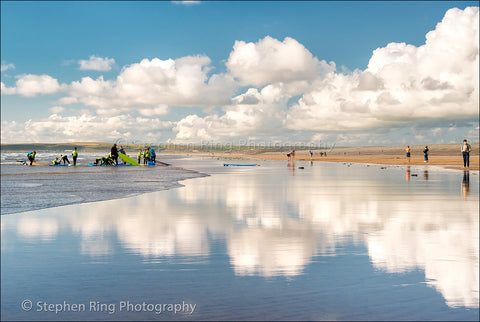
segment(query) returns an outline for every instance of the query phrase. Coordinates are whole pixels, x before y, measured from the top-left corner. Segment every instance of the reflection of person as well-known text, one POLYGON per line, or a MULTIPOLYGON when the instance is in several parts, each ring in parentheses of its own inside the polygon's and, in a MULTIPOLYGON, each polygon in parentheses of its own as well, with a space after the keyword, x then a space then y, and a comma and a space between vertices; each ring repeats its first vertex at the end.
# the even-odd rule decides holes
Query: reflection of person
POLYGON ((467 170, 465 171, 464 171, 462 183, 461 188, 464 199, 465 200, 467 199, 467 195, 468 195, 470 191, 469 176, 469 171, 467 170))
POLYGON ((406 171, 406 180, 407 182, 410 181, 411 172, 410 167, 411 166, 407 166, 406 171))
POLYGON ((410 152, 410 148, 411 147, 407 146, 406 151, 406 158, 408 163, 410 163, 410 156, 411 156, 410 152))
POLYGON ((427 182, 428 180, 428 175, 429 177, 428 170, 425 170, 424 173, 424 178, 427 182))
POLYGON ((77 146, 76 148, 75 146, 74 151, 72 151, 73 163, 74 166, 76 166, 76 163, 78 155, 77 146))
POLYGON ((118 165, 118 153, 117 146, 118 145, 114 144, 111 149, 111 151, 110 155, 113 159, 114 160, 116 165, 118 165))
POLYGON ((428 162, 428 153, 429 151, 428 146, 425 146, 425 149, 423 150, 424 156, 424 162, 428 162))
POLYGON ((295 161, 293 160, 288 160, 287 167, 291 170, 291 174, 294 175, 295 175, 295 161))
POLYGON ((469 154, 471 150, 471 146, 468 144, 466 139, 464 139, 463 144, 461 150, 463 158, 464 166, 464 168, 469 168, 469 154))

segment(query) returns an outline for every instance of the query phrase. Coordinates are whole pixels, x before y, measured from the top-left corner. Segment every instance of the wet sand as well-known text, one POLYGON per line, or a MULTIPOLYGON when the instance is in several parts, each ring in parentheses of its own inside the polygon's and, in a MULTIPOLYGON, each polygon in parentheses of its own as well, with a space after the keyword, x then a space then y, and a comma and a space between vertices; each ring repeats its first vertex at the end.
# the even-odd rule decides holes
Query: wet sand
MULTIPOLYGON (((411 157, 409 162, 405 156, 405 146, 389 147, 360 147, 338 148, 330 150, 312 150, 314 157, 310 157, 309 151, 296 151, 294 160, 297 161, 334 162, 363 163, 393 165, 431 165, 440 166, 451 169, 465 170, 459 144, 439 144, 437 145, 429 145, 429 159, 428 163, 424 162, 423 153, 424 146, 411 146, 411 157), (319 152, 327 152, 327 156, 320 156, 319 152)), ((277 152, 257 153, 253 153, 222 152, 206 153, 204 152, 192 153, 194 155, 202 155, 215 157, 232 158, 242 158, 262 160, 288 160, 287 156, 287 152, 277 152)), ((469 170, 479 170, 479 143, 471 144, 473 150, 470 154, 470 165, 469 170)))
MULTIPOLYGON (((406 167, 353 165, 349 167, 333 162, 315 163, 303 162, 304 170, 288 167, 286 161, 257 161, 260 167, 223 167, 224 158, 170 158, 171 163, 186 169, 201 168, 210 175, 182 181, 183 187, 168 185, 165 190, 108 200, 78 204, 84 198, 119 196, 120 191, 145 189, 160 184, 146 181, 165 179, 165 184, 179 179, 169 168, 149 168, 133 173, 131 167, 68 169, 74 171, 98 171, 95 175, 73 176, 61 182, 48 174, 30 181, 32 176, 2 178, 2 208, 17 195, 22 203, 9 206, 33 211, 2 216, 1 253, 1 320, 88 321, 228 320, 232 321, 271 320, 287 321, 354 320, 392 321, 415 320, 478 321, 479 286, 479 217, 479 175, 464 171, 415 171, 420 175, 405 179, 406 167), (145 310, 119 310, 123 301, 141 304, 188 303, 197 306, 194 313, 153 312, 145 310), (37 302, 59 305, 60 311, 38 310, 37 302), (69 310, 66 304, 85 304, 86 310, 69 310), (21 309, 25 300, 33 302, 32 310, 21 309), (33 210, 32 200, 40 207, 54 206, 48 209, 33 210), (65 197, 70 204, 57 207, 65 197), (57 192, 59 186, 71 190, 57 192), (101 304, 110 309, 96 309, 101 304), (91 189, 78 192, 79 187, 91 189)), ((10 163, 11 171, 67 171, 53 167, 19 167, 10 163)))

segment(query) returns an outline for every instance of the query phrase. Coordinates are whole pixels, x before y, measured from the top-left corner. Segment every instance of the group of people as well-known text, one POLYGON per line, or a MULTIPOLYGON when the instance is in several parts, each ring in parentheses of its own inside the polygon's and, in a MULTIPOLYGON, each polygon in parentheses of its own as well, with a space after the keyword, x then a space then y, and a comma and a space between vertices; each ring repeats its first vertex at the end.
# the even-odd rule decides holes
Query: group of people
MULTIPOLYGON (((464 139, 461 148, 462 156, 463 158, 464 168, 469 168, 469 156, 471 151, 471 147, 469 143, 468 145, 467 139, 464 139)), ((429 162, 428 158, 429 156, 429 149, 427 145, 423 150, 424 160, 425 164, 429 162)), ((407 146, 406 151, 406 158, 408 163, 410 163, 411 152, 410 147, 411 146, 407 146)))
MULTIPOLYGON (((109 154, 103 157, 96 158, 95 163, 95 165, 118 165, 118 161, 119 153, 126 155, 125 151, 122 145, 121 144, 119 148, 118 149, 117 144, 113 144, 109 154)), ((125 164, 127 162, 123 161, 124 165, 125 164)))
POLYGON ((147 148, 145 148, 142 152, 142 149, 139 149, 139 151, 137 155, 137 159, 138 163, 140 163, 142 156, 143 158, 143 163, 144 165, 148 164, 148 160, 149 161, 155 162, 156 156, 155 150, 153 148, 149 147, 147 148))
MULTIPOLYGON (((327 152, 325 152, 321 151, 320 153, 319 151, 319 155, 322 157, 326 157, 327 156, 327 152)), ((313 157, 314 152, 310 150, 309 152, 311 160, 313 157)))
MULTIPOLYGON (((60 154, 60 157, 56 157, 52 162, 53 165, 58 165, 62 163, 63 161, 63 164, 70 164, 70 160, 68 159, 67 155, 64 155, 60 154)), ((71 154, 72 154, 73 164, 75 167, 77 162, 78 152, 77 147, 75 147, 71 154)))
MULTIPOLYGON (((95 164, 98 165, 118 165, 118 161, 119 153, 126 154, 122 145, 118 149, 116 144, 113 144, 109 155, 102 157, 96 159, 95 164)), ((143 164, 147 165, 149 161, 155 162, 156 156, 155 150, 150 147, 143 149, 139 149, 137 156, 138 163, 140 163, 143 156, 143 164)), ((469 157, 471 150, 470 144, 468 144, 465 138, 461 147, 462 158, 463 157, 464 168, 469 168, 469 157)), ((55 165, 63 163, 64 164, 70 164, 70 161, 66 155, 60 155, 60 157, 56 157, 51 163, 55 165)), ((35 162, 36 151, 32 151, 27 154, 27 156, 30 166, 35 162)), ((71 154, 73 159, 73 165, 76 166, 78 155, 77 147, 75 147, 71 154)), ((429 149, 426 145, 423 151, 424 157, 424 162, 428 162, 429 149)), ((407 146, 406 151, 406 158, 408 163, 410 163, 411 151, 410 146, 407 146)), ((293 160, 295 156, 295 150, 293 150, 287 154, 288 160, 293 160)), ((320 156, 327 156, 327 152, 320 152, 320 156)), ((313 153, 310 149, 310 158, 313 158, 313 153)))
MULTIPOLYGON (((118 165, 118 161, 119 153, 126 155, 124 148, 120 145, 119 149, 115 143, 111 149, 110 153, 104 157, 100 157, 95 160, 95 165, 118 165)), ((140 163, 142 157, 145 165, 148 164, 148 161, 152 161, 155 162, 156 156, 155 150, 150 147, 143 149, 139 149, 137 156, 138 163, 140 163)), ((126 164, 125 160, 123 163, 126 164)))
MULTIPOLYGON (((67 155, 62 155, 61 153, 60 157, 56 157, 51 163, 55 165, 60 164, 63 162, 63 164, 70 164, 70 160, 68 159, 67 155)), ((35 150, 28 153, 27 156, 29 164, 29 165, 33 165, 33 162, 35 162, 36 152, 35 150)), ((78 155, 78 151, 76 146, 72 152, 73 161, 73 165, 76 166, 77 159, 78 155)))
POLYGON ((105 156, 97 158, 96 159, 94 163, 96 165, 114 165, 115 163, 115 161, 113 157, 112 158, 110 154, 105 156))

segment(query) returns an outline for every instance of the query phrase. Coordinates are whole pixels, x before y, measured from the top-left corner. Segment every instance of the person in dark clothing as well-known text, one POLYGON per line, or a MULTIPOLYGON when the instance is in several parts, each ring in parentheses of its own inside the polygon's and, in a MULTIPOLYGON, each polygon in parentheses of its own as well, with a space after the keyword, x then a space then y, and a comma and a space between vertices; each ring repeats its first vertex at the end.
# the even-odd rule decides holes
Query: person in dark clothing
MULTIPOLYGON (((118 152, 122 154, 126 154, 124 149, 122 145, 120 145, 120 149, 118 149, 118 152)), ((126 164, 125 160, 124 162, 123 160, 123 164, 126 164)))
POLYGON ((466 139, 464 139, 463 144, 461 150, 463 156, 464 168, 469 168, 469 155, 471 151, 471 146, 468 144, 466 139))
POLYGON ((111 149, 111 153, 110 154, 111 158, 115 161, 115 165, 118 165, 118 152, 116 144, 114 144, 111 149))
POLYGON ((425 146, 425 149, 423 150, 424 156, 424 162, 428 162, 428 154, 429 150, 428 146, 425 146))
POLYGON ((30 167, 35 160, 36 152, 37 151, 31 151, 33 152, 29 152, 27 156, 30 163, 30 167))
POLYGON ((60 155, 60 160, 63 161, 63 164, 67 164, 66 163, 70 164, 70 160, 69 162, 67 155, 60 155))
POLYGON ((149 147, 150 161, 155 162, 156 154, 154 149, 149 147))
POLYGON ((76 148, 75 146, 74 151, 72 151, 73 163, 74 166, 76 166, 76 163, 78 155, 77 146, 76 148))

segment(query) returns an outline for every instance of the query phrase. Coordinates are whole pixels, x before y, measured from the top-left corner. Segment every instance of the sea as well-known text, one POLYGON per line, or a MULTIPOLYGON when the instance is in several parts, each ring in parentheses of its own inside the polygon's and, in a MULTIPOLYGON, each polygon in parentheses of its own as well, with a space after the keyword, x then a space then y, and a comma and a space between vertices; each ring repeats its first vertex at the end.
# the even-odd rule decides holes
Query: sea
MULTIPOLYGON (((324 162, 249 160, 185 156, 160 156, 160 160, 172 164, 167 167, 27 167, 16 161, 21 156, 2 154, 1 175, 1 320, 309 320, 414 320, 479 321, 479 171, 448 170, 433 166, 402 166, 324 162), (257 166, 224 166, 225 163, 257 163, 257 166)), ((87 164, 89 157, 79 163, 87 164)))

